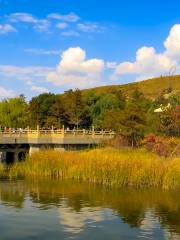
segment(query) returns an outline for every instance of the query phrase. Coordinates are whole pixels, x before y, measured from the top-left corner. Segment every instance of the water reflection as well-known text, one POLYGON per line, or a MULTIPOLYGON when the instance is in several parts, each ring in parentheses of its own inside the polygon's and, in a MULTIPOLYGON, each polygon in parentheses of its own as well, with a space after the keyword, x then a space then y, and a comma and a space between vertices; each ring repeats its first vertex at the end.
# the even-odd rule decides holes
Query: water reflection
POLYGON ((82 239, 86 238, 89 239, 146 239, 180 239, 180 204, 178 192, 164 192, 157 190, 109 190, 84 184, 69 182, 45 181, 30 181, 4 182, 0 182, 0 209, 2 217, 16 226, 16 230, 12 227, 11 231, 5 233, 6 225, 0 226, 0 231, 4 237, 3 239, 9 239, 9 236, 16 233, 18 239, 33 239, 36 235, 36 239, 59 239, 60 237, 63 239, 75 238, 82 239), (26 220, 28 224, 22 232, 20 224, 26 220), (12 220, 12 216, 19 217, 12 220))
POLYGON ((22 184, 17 184, 19 183, 14 184, 14 183, 9 184, 8 182, 3 182, 3 185, 1 182, 0 187, 0 199, 2 203, 3 204, 11 206, 14 206, 16 208, 23 208, 23 204, 25 199, 25 192, 23 188, 22 184))
POLYGON ((107 220, 112 220, 116 217, 112 215, 112 210, 108 209, 104 209, 100 207, 94 207, 93 210, 89 207, 84 207, 79 211, 78 212, 73 209, 74 208, 69 208, 65 202, 64 207, 62 205, 59 209, 59 211, 60 225, 61 223, 64 227, 65 231, 72 233, 80 233, 85 228, 87 224, 95 227, 97 223, 107 220))

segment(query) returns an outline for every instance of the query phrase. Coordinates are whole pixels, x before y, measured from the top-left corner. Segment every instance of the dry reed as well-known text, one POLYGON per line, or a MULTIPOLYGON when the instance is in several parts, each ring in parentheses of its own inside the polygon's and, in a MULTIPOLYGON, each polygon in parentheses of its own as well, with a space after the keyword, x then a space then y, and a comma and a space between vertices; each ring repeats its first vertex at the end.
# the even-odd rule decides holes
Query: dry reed
MULTIPOLYGON (((10 178, 15 177, 27 177, 60 179, 61 180, 70 179, 92 183, 95 183, 107 186, 126 187, 134 187, 138 188, 149 187, 157 187, 165 189, 180 189, 180 158, 172 159, 168 159, 161 158, 144 150, 131 150, 133 149, 119 150, 107 148, 78 152, 61 152, 49 150, 40 151, 27 158, 25 162, 14 164, 8 173, 10 178)), ((0 173, 2 173, 2 169, 0 167, 0 173)))

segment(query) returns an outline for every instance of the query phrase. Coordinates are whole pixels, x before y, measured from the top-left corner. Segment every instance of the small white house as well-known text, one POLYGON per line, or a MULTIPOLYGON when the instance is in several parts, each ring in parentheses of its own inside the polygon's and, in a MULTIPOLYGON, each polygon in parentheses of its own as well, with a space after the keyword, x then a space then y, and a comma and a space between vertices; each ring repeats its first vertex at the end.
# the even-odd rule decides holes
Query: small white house
POLYGON ((172 106, 171 105, 169 102, 168 105, 164 107, 164 106, 161 105, 160 108, 155 109, 154 112, 157 113, 161 113, 165 111, 172 106))

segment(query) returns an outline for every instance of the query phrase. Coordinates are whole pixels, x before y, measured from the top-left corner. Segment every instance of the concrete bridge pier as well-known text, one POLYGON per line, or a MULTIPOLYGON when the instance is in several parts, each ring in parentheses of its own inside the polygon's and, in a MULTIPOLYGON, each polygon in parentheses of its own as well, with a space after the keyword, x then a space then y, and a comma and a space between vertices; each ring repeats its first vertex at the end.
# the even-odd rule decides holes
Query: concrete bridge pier
POLYGON ((30 145, 29 150, 29 155, 31 156, 32 154, 37 152, 43 149, 53 149, 57 151, 65 151, 65 148, 61 145, 56 145, 50 144, 52 145, 48 144, 46 145, 30 145))
POLYGON ((6 152, 0 152, 0 163, 1 163, 5 162, 6 158, 6 152))
POLYGON ((29 152, 30 157, 33 153, 34 153, 39 151, 40 149, 41 148, 37 145, 30 145, 29 152))

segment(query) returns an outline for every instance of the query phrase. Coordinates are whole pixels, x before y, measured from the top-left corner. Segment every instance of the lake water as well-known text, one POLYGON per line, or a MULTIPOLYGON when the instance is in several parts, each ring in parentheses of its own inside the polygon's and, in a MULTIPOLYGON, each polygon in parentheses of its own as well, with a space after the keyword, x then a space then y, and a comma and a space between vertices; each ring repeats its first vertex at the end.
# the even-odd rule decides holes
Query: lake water
POLYGON ((31 239, 51 240, 66 239, 98 239, 107 240, 119 239, 128 239, 132 240, 139 239, 180 239, 180 193, 174 192, 164 192, 156 190, 108 190, 101 187, 90 186, 86 184, 67 182, 27 180, 25 181, 5 182, 7 181, 0 182, 0 240, 31 239))

